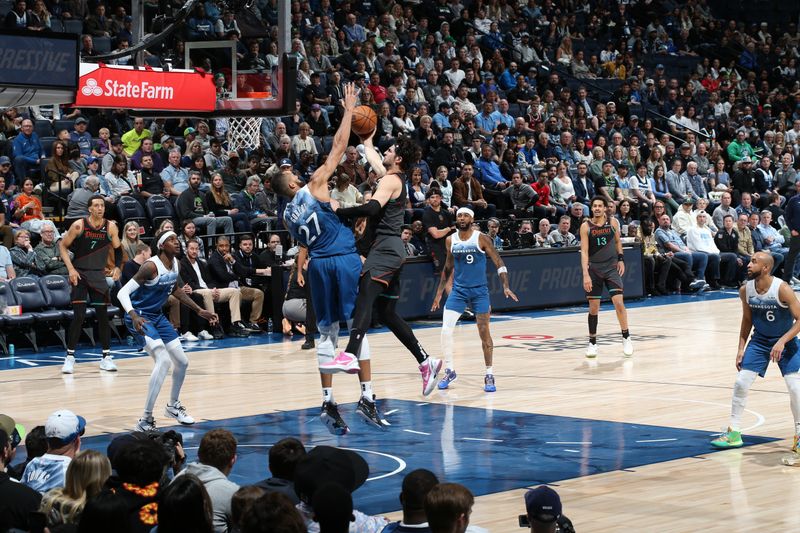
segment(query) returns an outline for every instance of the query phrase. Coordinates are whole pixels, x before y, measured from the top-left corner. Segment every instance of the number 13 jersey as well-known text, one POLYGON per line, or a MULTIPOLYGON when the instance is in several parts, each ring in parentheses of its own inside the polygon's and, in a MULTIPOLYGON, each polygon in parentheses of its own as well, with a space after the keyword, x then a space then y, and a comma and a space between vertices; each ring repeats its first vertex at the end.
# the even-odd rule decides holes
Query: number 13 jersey
POLYGON ((487 285, 486 266, 486 256, 484 251, 479 247, 479 240, 481 233, 473 230, 469 238, 465 240, 460 240, 458 232, 453 233, 451 237, 451 253, 454 259, 454 285, 465 288, 483 286, 487 285))
POLYGON ((326 257, 356 253, 355 239, 351 230, 342 224, 328 202, 321 202, 315 198, 307 186, 303 186, 296 194, 290 203, 286 206, 283 217, 284 221, 292 236, 303 246, 308 248, 310 258, 326 257))
POLYGON ((746 284, 746 294, 747 302, 751 310, 753 326, 756 334, 760 336, 775 339, 779 338, 792 328, 794 320, 790 309, 779 300, 779 290, 783 280, 775 276, 771 285, 764 295, 758 293, 755 286, 755 280, 749 280, 746 284))

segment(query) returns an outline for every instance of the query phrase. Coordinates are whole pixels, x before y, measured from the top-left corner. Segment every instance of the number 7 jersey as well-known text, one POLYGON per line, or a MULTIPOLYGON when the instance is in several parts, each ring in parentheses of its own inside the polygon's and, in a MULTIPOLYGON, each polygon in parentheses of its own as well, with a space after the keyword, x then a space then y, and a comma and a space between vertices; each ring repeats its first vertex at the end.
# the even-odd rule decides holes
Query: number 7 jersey
POLYGON ((292 236, 303 246, 308 248, 310 258, 326 257, 356 253, 355 240, 352 231, 342 223, 332 209, 329 202, 322 202, 315 198, 307 186, 303 186, 296 194, 290 203, 286 206, 283 217, 286 225, 292 236))

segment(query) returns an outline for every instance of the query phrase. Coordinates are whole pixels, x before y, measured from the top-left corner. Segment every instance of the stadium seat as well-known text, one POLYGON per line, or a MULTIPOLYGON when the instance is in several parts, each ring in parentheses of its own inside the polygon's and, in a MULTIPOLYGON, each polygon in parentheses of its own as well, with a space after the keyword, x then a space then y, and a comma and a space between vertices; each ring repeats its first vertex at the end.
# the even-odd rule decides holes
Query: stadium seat
POLYGON ((110 37, 98 36, 93 38, 93 45, 95 50, 100 54, 104 54, 108 53, 112 50, 111 39, 110 37))
MULTIPOLYGON (((54 332, 66 350, 66 336, 64 324, 71 322, 74 316, 72 308, 71 287, 67 278, 61 275, 48 275, 40 278, 39 284, 45 299, 48 309, 52 312, 59 314, 58 325, 60 326, 54 332)), ((93 342, 93 334, 89 337, 93 342)), ((91 328, 83 328, 88 329, 91 334, 91 328)))
MULTIPOLYGON (((7 339, 11 324, 9 320, 10 317, 4 314, 0 314, 0 346, 6 355, 9 355, 7 339)), ((17 305, 13 292, 8 282, 0 282, 0 307, 17 305)))
POLYGON ((65 120, 62 119, 53 121, 53 130, 56 137, 60 131, 65 129, 69 132, 72 132, 74 128, 74 120, 65 120))
POLYGON ((53 143, 57 138, 53 136, 49 136, 47 137, 41 137, 40 140, 46 157, 52 157, 52 151, 53 143))
POLYGON ((163 220, 171 220, 174 222, 177 218, 172 204, 168 199, 161 195, 154 195, 147 199, 146 206, 147 214, 153 228, 158 228, 160 224, 163 220))
POLYGON ((117 202, 117 209, 119 217, 123 226, 129 221, 136 221, 140 226, 145 227, 146 231, 149 227, 149 220, 146 215, 143 208, 138 200, 130 196, 121 196, 117 202))
POLYGON ((67 33, 71 33, 79 35, 83 34, 83 21, 81 20, 69 19, 64 21, 64 31, 67 33))
POLYGON ((60 33, 64 32, 65 30, 63 22, 59 19, 53 18, 51 18, 51 31, 55 32, 60 33))
POLYGON ((46 311, 47 303, 36 278, 23 276, 10 281, 10 285, 18 305, 22 306, 23 311, 21 315, 7 317, 10 325, 14 327, 18 327, 31 343, 35 352, 39 351, 36 332, 33 325, 37 323, 49 323, 60 320, 61 316, 60 311, 46 311))
POLYGON ((40 137, 40 140, 44 138, 53 136, 52 125, 49 120, 35 120, 35 130, 36 134, 40 137))

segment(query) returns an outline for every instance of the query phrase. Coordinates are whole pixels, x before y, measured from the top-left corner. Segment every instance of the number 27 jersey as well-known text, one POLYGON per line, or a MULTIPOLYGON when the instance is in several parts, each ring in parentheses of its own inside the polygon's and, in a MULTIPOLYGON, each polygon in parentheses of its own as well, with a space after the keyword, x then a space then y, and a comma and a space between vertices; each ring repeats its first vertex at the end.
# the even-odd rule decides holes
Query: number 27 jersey
POLYGON ((321 202, 315 198, 307 186, 303 186, 296 194, 290 203, 286 206, 283 217, 287 227, 294 238, 303 246, 308 248, 310 258, 335 256, 356 253, 355 239, 351 230, 342 224, 328 202, 321 202))

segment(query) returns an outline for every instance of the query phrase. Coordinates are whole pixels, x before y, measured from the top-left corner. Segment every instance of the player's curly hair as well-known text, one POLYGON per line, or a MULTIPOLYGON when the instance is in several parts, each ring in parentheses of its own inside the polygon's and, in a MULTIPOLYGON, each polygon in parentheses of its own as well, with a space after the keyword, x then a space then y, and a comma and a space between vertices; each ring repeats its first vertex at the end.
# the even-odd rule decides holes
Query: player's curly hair
POLYGON ((403 172, 408 172, 420 161, 422 153, 420 146, 411 138, 407 136, 403 136, 398 139, 395 144, 395 155, 401 158, 399 165, 403 172))

